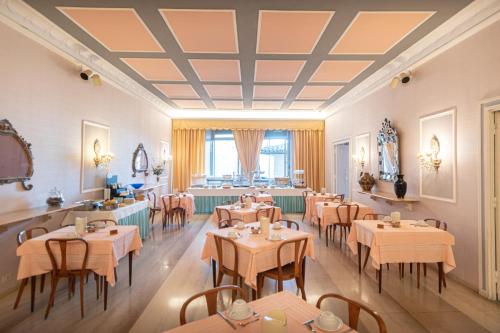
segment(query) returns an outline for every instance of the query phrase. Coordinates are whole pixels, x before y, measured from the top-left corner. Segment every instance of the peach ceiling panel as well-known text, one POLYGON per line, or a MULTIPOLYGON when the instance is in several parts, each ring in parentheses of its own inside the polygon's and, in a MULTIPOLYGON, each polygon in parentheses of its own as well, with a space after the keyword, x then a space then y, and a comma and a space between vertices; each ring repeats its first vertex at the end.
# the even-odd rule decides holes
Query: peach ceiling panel
POLYGON ((281 107, 283 103, 283 101, 253 101, 252 104, 252 109, 261 110, 279 110, 281 107))
POLYGON ((289 107, 290 110, 314 110, 316 109, 324 103, 323 101, 293 101, 289 107))
POLYGON ((255 69, 255 82, 294 82, 297 78, 305 63, 305 61, 299 60, 256 60, 255 69))
POLYGON ((235 109, 243 109, 243 102, 241 101, 218 101, 214 100, 213 102, 217 109, 230 109, 228 110, 235 109))
POLYGON ((207 107, 205 103, 201 100, 171 100, 176 104, 181 108, 186 109, 206 109, 207 107))
POLYGON ((253 98, 258 99, 285 99, 289 92, 292 86, 282 85, 254 85, 254 91, 253 98))
POLYGON ((304 87, 301 91, 296 98, 297 99, 319 99, 326 100, 328 99, 336 93, 343 86, 314 86, 308 85, 310 86, 304 86, 304 87))
POLYGON ((190 62, 198 76, 201 81, 235 82, 241 82, 240 68, 239 60, 230 60, 208 59, 191 59, 190 62))
POLYGON ((329 54, 384 54, 410 33, 418 27, 434 14, 434 12, 360 12, 353 21, 342 37, 332 49, 329 54))
POLYGON ((197 9, 193 10, 181 9, 161 9, 160 11, 165 21, 174 35, 184 53, 238 53, 238 49, 235 14, 235 10, 205 10, 197 9))
POLYGON ((242 99, 242 90, 241 85, 223 85, 209 84, 204 86, 207 91, 208 95, 212 98, 233 99, 242 99))
POLYGON ((199 96, 190 84, 154 84, 154 86, 169 98, 199 98, 199 96))
POLYGON ((373 61, 364 60, 360 61, 354 60, 328 60, 322 62, 316 71, 312 76, 309 82, 350 82, 373 63, 373 61))
POLYGON ((183 75, 176 66, 171 59, 142 58, 121 58, 121 60, 134 70, 146 80, 154 80, 177 81, 187 81, 183 75))
POLYGON ((135 52, 165 52, 159 44, 142 20, 132 8, 88 8, 66 7, 57 7, 60 11, 110 51, 135 52))
POLYGON ((263 10, 259 12, 259 22, 257 42, 257 53, 264 54, 311 54, 326 27, 330 21, 334 12, 328 11, 275 11, 263 10))

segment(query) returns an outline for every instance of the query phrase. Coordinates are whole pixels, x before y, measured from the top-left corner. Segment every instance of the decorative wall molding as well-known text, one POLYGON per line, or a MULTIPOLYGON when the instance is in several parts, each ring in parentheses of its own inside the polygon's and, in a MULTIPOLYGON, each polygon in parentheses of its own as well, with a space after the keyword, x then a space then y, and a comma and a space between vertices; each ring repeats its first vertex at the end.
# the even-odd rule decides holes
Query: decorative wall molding
POLYGON ((145 88, 99 56, 35 10, 20 0, 0 0, 0 20, 11 26, 20 32, 31 38, 35 37, 37 41, 71 61, 76 62, 98 73, 108 82, 127 93, 146 101, 162 112, 169 116, 172 109, 170 106, 145 88))
POLYGON ((341 97, 330 106, 323 110, 325 114, 325 119, 366 97, 382 87, 387 86, 392 78, 405 70, 416 67, 420 65, 481 30, 492 23, 500 19, 500 1, 496 0, 476 0, 436 29, 420 40, 383 67, 363 81, 357 86, 341 97))

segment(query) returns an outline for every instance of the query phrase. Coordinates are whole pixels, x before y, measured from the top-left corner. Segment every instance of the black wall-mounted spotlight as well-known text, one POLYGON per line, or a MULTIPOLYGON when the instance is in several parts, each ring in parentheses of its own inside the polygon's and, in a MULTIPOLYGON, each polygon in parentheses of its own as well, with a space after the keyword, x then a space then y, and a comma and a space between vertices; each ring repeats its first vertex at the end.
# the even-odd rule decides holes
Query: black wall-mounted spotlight
POLYGON ((90 76, 91 78, 92 72, 92 71, 88 69, 84 71, 79 72, 81 73, 80 74, 81 79, 85 80, 85 81, 89 80, 90 76))

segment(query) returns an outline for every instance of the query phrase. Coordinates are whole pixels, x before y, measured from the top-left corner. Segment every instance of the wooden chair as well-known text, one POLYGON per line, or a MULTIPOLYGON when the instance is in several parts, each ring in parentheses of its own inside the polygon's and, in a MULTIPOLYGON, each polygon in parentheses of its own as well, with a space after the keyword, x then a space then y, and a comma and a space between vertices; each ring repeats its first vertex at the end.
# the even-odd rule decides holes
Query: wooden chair
POLYGON ((162 211, 161 207, 158 206, 157 201, 157 197, 155 192, 147 192, 147 197, 149 202, 153 204, 149 206, 149 219, 151 220, 151 224, 155 223, 154 222, 154 219, 157 212, 161 212, 162 211))
POLYGON ((276 202, 275 202, 271 200, 262 201, 265 202, 263 203, 269 206, 276 206, 276 202))
POLYGON ((303 263, 305 259, 305 251, 307 247, 308 239, 307 237, 285 241, 278 247, 277 254, 277 267, 267 271, 259 273, 257 277, 257 298, 261 298, 261 291, 263 287, 265 278, 276 280, 278 283, 278 292, 283 291, 283 281, 295 279, 297 286, 301 291, 302 298, 306 300, 305 288, 304 287, 303 263), (287 245, 293 246, 294 254, 294 261, 288 264, 282 265, 281 254, 282 250, 287 247, 287 245))
MULTIPOLYGON (((447 231, 448 227, 446 222, 433 218, 427 218, 423 220, 428 224, 429 224, 438 229, 443 229, 441 230, 447 231)), ((417 288, 421 287, 420 286, 420 263, 417 263, 417 288)), ((427 267, 426 263, 423 263, 424 278, 425 277, 427 276, 427 267)), ((447 286, 445 276, 443 273, 442 278, 443 282, 443 286, 446 288, 447 286)), ((410 270, 412 265, 413 264, 410 264, 410 270)), ((439 266, 438 269, 439 271, 439 266)))
POLYGON ((349 327, 356 331, 358 330, 358 326, 360 311, 362 310, 367 313, 375 319, 377 323, 379 329, 379 333, 387 333, 387 329, 385 324, 383 320, 379 314, 371 309, 365 305, 338 294, 330 293, 321 296, 318 300, 316 304, 317 308, 321 309, 321 304, 323 300, 329 298, 333 298, 341 300, 347 303, 348 307, 349 322, 348 323, 349 327))
POLYGON ((326 244, 328 247, 328 242, 329 234, 331 234, 333 244, 335 239, 335 234, 337 226, 340 228, 340 247, 342 247, 342 238, 345 238, 345 241, 347 241, 347 236, 352 224, 352 221, 357 219, 359 211, 359 204, 349 204, 343 203, 336 206, 336 211, 338 223, 336 224, 332 224, 327 226, 326 235, 326 244), (345 208, 347 212, 346 212, 345 216, 341 214, 341 209, 345 208))
MULTIPOLYGON (((86 268, 88 256, 88 243, 84 240, 79 238, 63 239, 52 238, 45 241, 45 245, 51 261, 52 269, 51 292, 45 314, 45 319, 47 319, 50 310, 54 305, 55 294, 58 282, 60 278, 68 278, 69 295, 71 295, 71 290, 74 290, 75 280, 78 276, 80 279, 80 299, 81 317, 84 318, 84 279, 90 271, 86 268), (80 269, 68 269, 67 265, 68 257, 68 247, 79 245, 83 246, 84 251, 81 255, 82 257, 80 269), (56 243, 58 245, 60 254, 60 263, 58 263, 53 251, 53 247, 56 243)), ((105 282, 105 303, 107 300, 107 282, 105 282)))
POLYGON ((186 324, 186 312, 187 308, 192 301, 196 299, 204 296, 207 304, 208 315, 211 316, 217 313, 217 308, 218 294, 225 290, 231 290, 240 294, 242 299, 247 300, 247 296, 245 290, 235 285, 225 285, 208 290, 194 295, 187 299, 182 306, 180 312, 180 324, 182 325, 186 324))
MULTIPOLYGON (((236 243, 231 239, 215 235, 214 234, 214 238, 216 246, 218 262, 218 270, 217 279, 215 287, 219 287, 221 284, 224 275, 232 276, 232 285, 238 285, 242 288, 243 280, 238 271, 239 263, 238 249, 236 243), (225 265, 223 248, 225 243, 231 246, 234 254, 234 258, 233 262, 232 269, 227 268, 225 265)), ((236 292, 233 292, 233 302, 236 296, 236 292)))
MULTIPOLYGON (((17 308, 24 290, 27 284, 29 279, 31 280, 31 307, 30 305, 31 312, 34 312, 34 307, 36 291, 36 282, 37 276, 31 276, 33 277, 23 279, 19 288, 18 292, 13 309, 17 308)), ((19 232, 16 239, 18 246, 22 245, 26 241, 33 238, 33 232, 37 232, 40 231, 42 235, 48 233, 48 229, 44 227, 34 227, 32 228, 23 230, 19 232)), ((40 277, 40 293, 43 293, 45 284, 45 280, 46 274, 42 274, 40 277)))
POLYGON ((384 220, 382 219, 386 216, 385 214, 375 213, 368 213, 363 216, 363 220, 384 220))
POLYGON ((299 225, 296 221, 290 220, 289 220, 282 219, 275 222, 279 222, 283 224, 283 222, 285 223, 287 228, 291 229, 296 228, 294 229, 298 231, 300 230, 300 226, 299 225))
POLYGON ((269 218, 271 223, 273 223, 274 219, 275 211, 275 207, 269 207, 265 208, 258 208, 256 212, 256 221, 259 221, 259 218, 262 217, 267 217, 269 218))
POLYGON ((184 226, 186 217, 186 211, 181 205, 181 197, 178 195, 174 195, 170 194, 161 197, 164 208, 164 213, 162 223, 162 229, 165 229, 167 225, 171 223, 174 224, 177 219, 178 225, 184 226))
POLYGON ((233 218, 229 209, 218 207, 216 207, 216 212, 218 220, 218 227, 219 229, 233 226, 235 222, 237 223, 241 221, 242 223, 243 221, 244 220, 237 218, 233 218))
POLYGON ((305 217, 306 211, 307 200, 306 199, 309 193, 313 193, 311 192, 313 191, 307 190, 303 191, 302 194, 303 200, 304 210, 302 218, 302 222, 303 221, 305 217))

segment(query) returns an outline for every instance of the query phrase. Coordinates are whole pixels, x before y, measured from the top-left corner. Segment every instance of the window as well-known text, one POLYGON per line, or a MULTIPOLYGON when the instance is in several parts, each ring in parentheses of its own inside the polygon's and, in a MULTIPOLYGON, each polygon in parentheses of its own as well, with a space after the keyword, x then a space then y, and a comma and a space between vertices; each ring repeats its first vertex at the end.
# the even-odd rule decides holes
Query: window
POLYGON ((290 135, 289 131, 266 131, 262 145, 259 160, 259 169, 261 178, 265 178, 272 179, 276 177, 288 177, 290 174, 290 135))
MULTIPOLYGON (((221 181, 223 175, 240 175, 242 174, 233 134, 231 130, 206 130, 205 165, 205 172, 209 180, 214 181, 221 181)), ((276 177, 288 177, 290 174, 290 135, 289 131, 266 131, 262 145, 257 169, 261 174, 255 178, 267 181, 266 179, 272 179, 276 177)))

